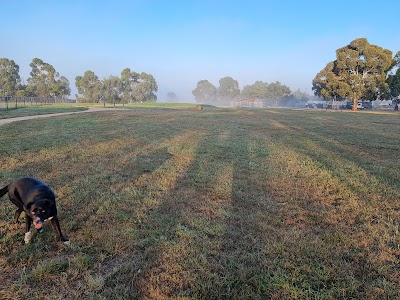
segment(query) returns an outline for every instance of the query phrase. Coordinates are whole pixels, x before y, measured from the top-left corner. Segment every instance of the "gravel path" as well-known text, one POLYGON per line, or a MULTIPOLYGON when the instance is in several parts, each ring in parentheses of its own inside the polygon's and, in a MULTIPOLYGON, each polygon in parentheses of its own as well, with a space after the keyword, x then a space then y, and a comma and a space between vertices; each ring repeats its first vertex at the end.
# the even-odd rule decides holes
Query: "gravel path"
POLYGON ((49 117, 67 115, 80 113, 97 112, 106 111, 125 110, 129 110, 131 109, 115 108, 90 108, 87 110, 83 111, 71 112, 59 113, 49 114, 37 115, 29 116, 19 117, 4 119, 0 119, 0 126, 6 124, 19 121, 28 120, 32 119, 49 117))

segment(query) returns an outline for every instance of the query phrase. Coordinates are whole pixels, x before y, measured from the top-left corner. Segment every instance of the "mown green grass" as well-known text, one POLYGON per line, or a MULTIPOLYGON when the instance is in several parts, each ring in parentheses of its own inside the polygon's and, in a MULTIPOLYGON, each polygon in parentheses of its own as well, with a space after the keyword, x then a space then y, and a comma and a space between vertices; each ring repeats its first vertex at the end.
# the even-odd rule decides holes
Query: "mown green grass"
POLYGON ((54 104, 38 105, 34 105, 26 104, 26 107, 18 107, 16 110, 15 107, 10 106, 8 110, 3 107, 0 108, 0 119, 19 117, 48 114, 57 113, 68 112, 72 112, 86 110, 87 107, 69 104, 54 104))
POLYGON ((396 299, 400 297, 400 234, 399 230, 400 168, 400 114, 374 114, 313 111, 224 109, 210 108, 202 110, 137 108, 129 111, 102 112, 12 123, 0 127, 0 185, 22 176, 34 176, 51 185, 57 194, 62 229, 71 240, 70 248, 56 243, 53 230, 47 225, 44 234, 35 234, 31 245, 23 245, 23 224, 10 225, 15 208, 4 197, 0 202, 0 265, 4 279, 0 297, 15 299, 330 299, 396 299))
MULTIPOLYGON (((195 108, 199 106, 199 105, 191 103, 176 103, 162 102, 156 103, 158 102, 150 103, 138 103, 128 104, 124 106, 127 107, 132 107, 151 108, 164 108, 182 109, 195 108)), ((205 107, 211 107, 208 105, 202 105, 205 107)))
POLYGON ((121 108, 139 108, 146 109, 144 108, 155 109, 199 109, 200 107, 207 108, 211 108, 214 106, 208 105, 200 105, 192 103, 180 103, 160 102, 146 102, 142 103, 135 103, 125 104, 117 103, 117 104, 107 103, 105 105, 101 103, 83 103, 80 105, 85 105, 89 107, 97 107, 114 108, 112 107, 121 108))
MULTIPOLYGON (((16 110, 14 105, 10 105, 8 111, 4 105, 0 103, 0 119, 20 117, 36 115, 50 114, 57 113, 81 111, 86 110, 90 107, 95 108, 114 108, 114 105, 108 103, 105 107, 103 104, 87 103, 63 104, 52 104, 38 105, 27 103, 26 106, 19 106, 16 110)), ((137 108, 146 109, 190 109, 199 110, 203 108, 212 108, 212 106, 206 105, 202 105, 202 106, 191 103, 134 103, 132 104, 119 104, 115 105, 115 108, 120 108, 133 109, 137 108)))

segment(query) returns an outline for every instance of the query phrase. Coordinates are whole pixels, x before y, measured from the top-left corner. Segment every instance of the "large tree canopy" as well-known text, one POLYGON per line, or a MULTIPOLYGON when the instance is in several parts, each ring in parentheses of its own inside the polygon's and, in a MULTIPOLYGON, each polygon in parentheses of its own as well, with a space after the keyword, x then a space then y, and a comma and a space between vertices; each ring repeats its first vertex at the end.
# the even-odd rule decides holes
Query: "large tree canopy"
POLYGON ((5 58, 0 58, 0 96, 14 96, 18 90, 18 86, 20 82, 19 70, 19 66, 12 60, 5 58))
POLYGON ((246 85, 243 89, 241 94, 241 98, 245 99, 246 98, 256 98, 262 100, 266 105, 268 102, 272 102, 270 104, 276 105, 279 101, 291 94, 290 88, 285 85, 282 85, 279 81, 268 84, 267 82, 257 81, 251 85, 246 85))
POLYGON ((57 80, 57 91, 56 96, 66 96, 71 94, 70 83, 68 79, 66 77, 62 76, 57 80))
POLYGON ((140 74, 130 70, 128 67, 121 72, 121 79, 122 87, 121 85, 122 91, 122 99, 124 103, 128 103, 135 102, 135 100, 133 92, 133 88, 134 86, 138 81, 140 74))
POLYGON ((312 81, 314 94, 325 99, 343 99, 349 95, 349 91, 348 86, 345 82, 340 80, 340 77, 336 75, 334 71, 335 63, 333 62, 329 62, 324 69, 320 71, 312 81))
POLYGON ((138 77, 136 82, 134 82, 131 93, 132 97, 132 102, 154 102, 158 99, 155 93, 158 91, 158 86, 156 81, 152 75, 144 72, 142 72, 138 77))
POLYGON ((317 74, 313 81, 313 89, 315 94, 324 98, 345 97, 349 98, 353 100, 353 110, 357 110, 357 101, 362 98, 369 98, 378 97, 384 93, 388 86, 386 81, 387 73, 392 67, 394 62, 391 51, 369 43, 365 38, 354 39, 349 45, 336 50, 336 60, 327 64, 323 70, 317 74))
POLYGON ((100 97, 102 93, 102 84, 97 75, 93 71, 87 70, 83 76, 77 76, 75 79, 75 86, 77 87, 78 93, 82 96, 76 95, 78 101, 87 102, 92 102, 96 103, 100 101, 100 97))
POLYGON ((240 90, 238 81, 235 80, 231 77, 227 76, 223 78, 222 77, 219 81, 219 85, 220 84, 217 90, 218 100, 223 103, 228 102, 232 100, 237 96, 240 94, 240 90))
POLYGON ((275 81, 277 82, 270 83, 268 87, 268 91, 269 93, 268 97, 273 100, 279 100, 285 97, 285 96, 289 96, 291 94, 291 90, 288 86, 284 85, 282 85, 279 81, 275 81))
POLYGON ((197 103, 207 103, 211 104, 215 102, 217 93, 217 91, 216 87, 207 80, 201 80, 197 83, 197 87, 191 92, 194 96, 197 103))
POLYGON ((268 95, 268 83, 260 81, 257 81, 253 84, 244 86, 242 91, 241 94, 241 98, 252 98, 265 99, 268 95))
POLYGON ((388 75, 387 82, 388 86, 387 95, 386 93, 387 98, 394 100, 398 103, 399 103, 400 99, 400 50, 395 56, 395 65, 394 63, 395 70, 394 74, 392 74, 388 75))
POLYGON ((153 76, 144 72, 139 74, 127 68, 121 72, 121 77, 111 76, 100 81, 96 75, 91 71, 86 71, 83 77, 81 76, 76 76, 76 86, 80 95, 82 96, 77 95, 77 98, 85 102, 98 102, 102 100, 109 102, 121 102, 125 103, 142 102, 152 102, 157 100, 156 93, 158 89, 157 83, 153 76))
POLYGON ((103 94, 105 101, 114 103, 119 102, 120 102, 120 96, 122 93, 122 81, 119 77, 115 76, 110 76, 107 78, 103 79, 102 86, 103 84, 103 94))
POLYGON ((44 62, 38 58, 34 58, 29 66, 33 69, 30 73, 31 76, 28 80, 28 86, 27 88, 30 94, 41 97, 50 97, 63 96, 70 95, 69 81, 64 77, 59 75, 59 74, 52 65, 44 62))
POLYGON ((202 80, 197 83, 197 87, 191 92, 195 97, 196 102, 201 103, 205 103, 216 104, 214 103, 226 104, 233 100, 251 98, 256 98, 262 101, 267 105, 276 105, 287 97, 292 93, 289 87, 286 86, 277 81, 269 84, 267 82, 257 81, 251 85, 247 85, 240 91, 238 82, 231 77, 227 76, 219 80, 220 86, 217 88, 207 80, 202 80))

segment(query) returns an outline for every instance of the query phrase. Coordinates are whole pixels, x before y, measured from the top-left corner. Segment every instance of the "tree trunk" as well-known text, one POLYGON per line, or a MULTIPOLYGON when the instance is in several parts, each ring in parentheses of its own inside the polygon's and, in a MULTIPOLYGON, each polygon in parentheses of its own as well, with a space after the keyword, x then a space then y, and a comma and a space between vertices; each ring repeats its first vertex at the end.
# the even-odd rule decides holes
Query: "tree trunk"
POLYGON ((357 111, 357 107, 358 99, 354 98, 353 101, 353 106, 352 111, 357 111))

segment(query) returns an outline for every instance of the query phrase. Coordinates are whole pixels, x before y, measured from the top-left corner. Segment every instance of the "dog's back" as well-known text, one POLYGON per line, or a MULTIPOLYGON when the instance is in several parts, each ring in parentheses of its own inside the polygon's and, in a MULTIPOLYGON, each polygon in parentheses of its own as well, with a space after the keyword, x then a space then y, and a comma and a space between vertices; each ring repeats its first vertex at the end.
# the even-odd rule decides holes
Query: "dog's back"
POLYGON ((19 199, 25 204, 33 201, 37 199, 47 199, 54 202, 55 197, 53 193, 49 187, 42 182, 34 178, 27 177, 25 178, 21 178, 16 180, 9 184, 8 190, 11 195, 15 195, 15 193, 18 193, 19 199))

